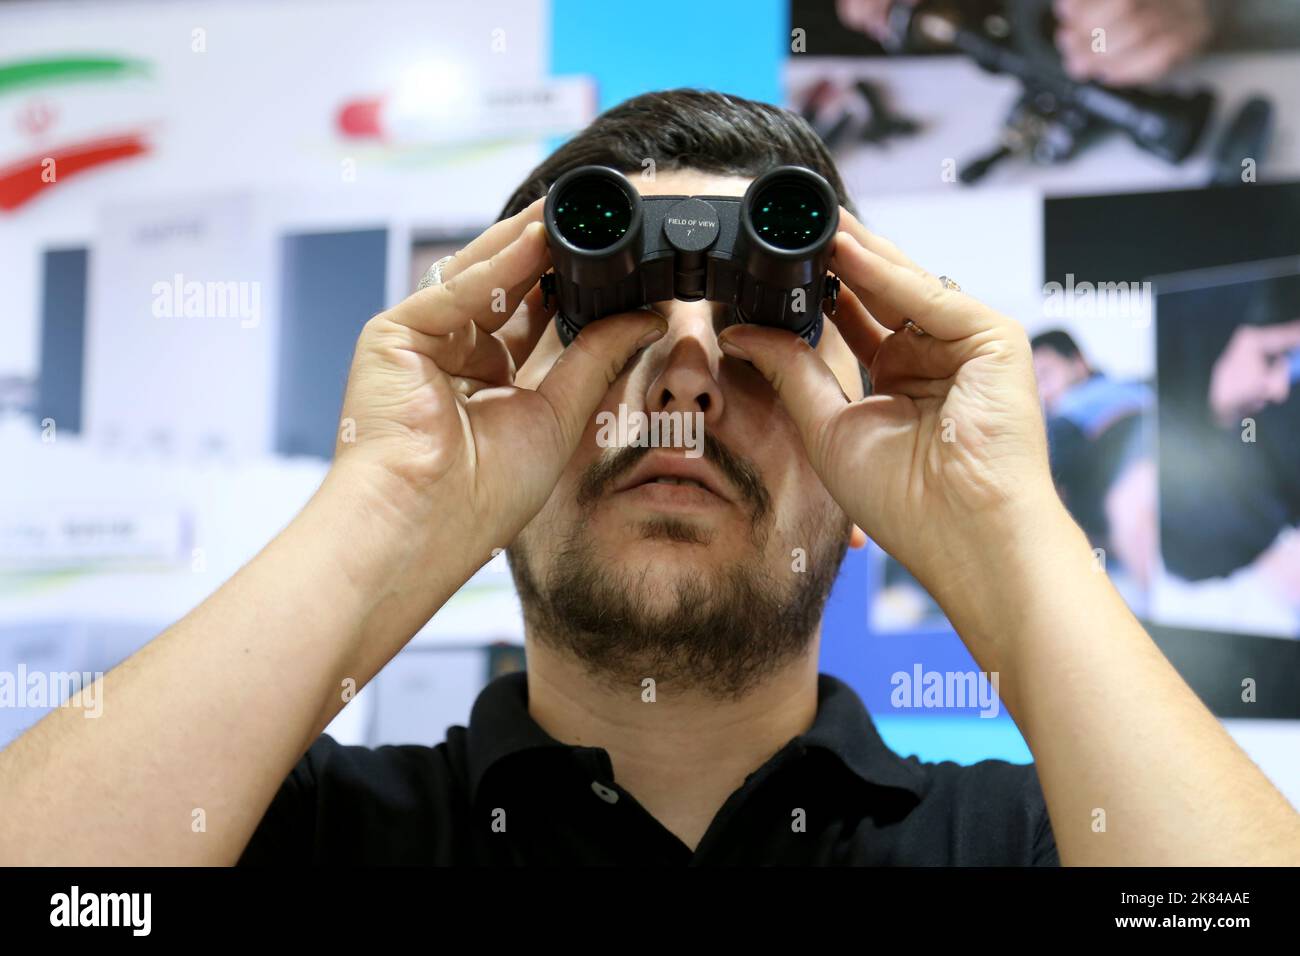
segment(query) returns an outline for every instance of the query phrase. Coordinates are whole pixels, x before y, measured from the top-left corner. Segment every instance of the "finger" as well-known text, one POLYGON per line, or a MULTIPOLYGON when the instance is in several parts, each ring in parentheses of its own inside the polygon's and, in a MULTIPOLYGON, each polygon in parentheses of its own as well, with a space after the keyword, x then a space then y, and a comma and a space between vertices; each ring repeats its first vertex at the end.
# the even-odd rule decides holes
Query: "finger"
POLYGON ((919 398, 921 393, 906 386, 909 381, 926 381, 930 383, 923 392, 927 395, 934 391, 933 381, 949 378, 961 363, 961 346, 929 335, 919 336, 907 331, 891 332, 873 319, 849 289, 841 289, 839 303, 849 303, 832 318, 832 324, 862 364, 868 369, 874 393, 898 392, 919 398), (861 311, 861 316, 853 316, 854 308, 861 311))
POLYGON ((444 335, 463 328, 471 321, 489 333, 495 331, 512 316, 526 294, 550 266, 549 251, 546 244, 544 227, 539 223, 530 223, 515 240, 485 260, 475 263, 448 281, 419 290, 389 311, 393 320, 429 335, 444 335))
POLYGON ((878 321, 897 332, 909 319, 930 335, 949 340, 964 338, 983 330, 1004 325, 1008 321, 966 294, 945 287, 937 280, 896 264, 865 248, 846 232, 836 237, 836 249, 833 259, 836 273, 853 291, 878 321))
POLYGON ((517 372, 525 363, 545 331, 555 310, 543 308, 541 288, 534 285, 509 320, 494 334, 486 332, 474 323, 468 323, 460 331, 444 336, 425 338, 433 344, 429 354, 442 368, 454 374, 492 385, 514 384, 517 372))
POLYGON ((1121 23, 1134 15, 1137 5, 1131 0, 1083 0, 1083 2, 1061 4, 1056 10, 1059 19, 1087 33, 1096 28, 1108 28, 1121 23))
POLYGON ((511 385, 517 367, 507 346, 500 338, 481 329, 470 322, 463 331, 439 338, 439 345, 435 347, 433 358, 440 368, 450 374, 493 385, 511 385), (456 340, 469 344, 453 360, 443 358, 443 349, 451 346, 450 342, 456 340))
POLYGON ((858 361, 869 368, 874 360, 881 343, 892 333, 875 319, 852 291, 846 287, 842 287, 838 295, 835 314, 828 316, 858 361))
POLYGON ((870 369, 873 390, 883 393, 904 391, 904 382, 921 380, 945 382, 955 374, 969 355, 969 350, 962 342, 951 342, 929 335, 915 335, 908 331, 891 334, 881 346, 870 369))
POLYGON ((494 224, 453 255, 451 260, 441 270, 442 281, 446 282, 472 265, 490 258, 515 241, 530 223, 541 221, 545 197, 541 197, 517 214, 494 224))
POLYGON ((506 345, 517 369, 522 367, 532 353, 554 314, 554 307, 548 309, 543 306, 541 286, 534 286, 525 296, 523 302, 511 318, 495 333, 506 345))
POLYGON ((1258 327, 1257 338, 1265 352, 1272 353, 1285 352, 1300 346, 1300 319, 1268 326, 1258 327))
POLYGON ((718 340, 722 351, 733 358, 749 362, 768 381, 804 437, 806 448, 819 448, 819 436, 825 423, 850 401, 835 375, 818 354, 803 340, 782 330, 753 325, 737 325, 724 330, 718 340))
POLYGON ((516 386, 535 390, 565 349, 565 345, 561 340, 554 322, 549 322, 544 325, 543 331, 524 364, 518 367, 514 382, 516 386))
POLYGON ((1097 55, 1092 50, 1092 39, 1088 31, 1067 25, 1062 25, 1056 30, 1055 43, 1061 57, 1062 64, 1069 75, 1076 79, 1081 79, 1089 75, 1096 66, 1097 55))
POLYGON ((871 231, 847 210, 841 207, 840 212, 840 228, 850 233, 861 245, 894 263, 921 273, 926 272, 904 254, 899 248, 886 238, 871 231))
POLYGON ((849 28, 865 28, 867 24, 867 4, 861 0, 836 0, 835 6, 837 15, 842 23, 849 28))
POLYGON ((1130 56, 1139 53, 1162 35, 1162 24, 1149 12, 1140 12, 1114 22, 1106 30, 1106 43, 1104 53, 1098 55, 1101 60, 1117 63, 1130 56))
POLYGON ((886 31, 889 0, 837 0, 837 11, 842 23, 849 27, 858 29, 880 39, 886 31))
POLYGON ((1059 5, 1057 9, 1059 24, 1055 39, 1067 72, 1076 80, 1097 76, 1104 71, 1113 40, 1133 32, 1127 23, 1134 15, 1131 0, 1095 0, 1091 3, 1059 5), (1094 50, 1094 30, 1104 30, 1107 43, 1107 55, 1094 50))
POLYGON ((425 357, 450 377, 471 380, 480 387, 508 385, 512 383, 515 364, 504 342, 470 322, 454 332, 440 335, 430 335, 389 319, 389 312, 370 320, 388 349, 416 354, 425 357))
POLYGON ((836 236, 832 249, 830 268, 841 280, 841 294, 846 291, 851 292, 877 322, 887 329, 896 330, 903 326, 907 318, 897 307, 873 294, 855 277, 861 270, 850 258, 855 249, 861 252, 865 247, 849 234, 842 232, 836 236), (845 252, 840 251, 842 245, 845 252))
POLYGON ((586 325, 559 357, 536 389, 548 401, 556 416, 566 448, 575 448, 595 409, 634 353, 664 335, 668 322, 658 314, 642 311, 611 316, 586 325))
MULTIPOLYGON (((869 230, 848 211, 841 209, 841 220, 845 230, 861 245, 897 265, 910 269, 918 274, 938 281, 913 261, 888 239, 869 230)), ((885 303, 868 299, 863 304, 867 311, 873 314, 876 320, 888 328, 898 329, 905 322, 907 317, 885 303)), ((834 256, 831 265, 835 268, 834 256)))
POLYGON ((1139 49, 1134 50, 1124 56, 1107 59, 1099 73, 1099 77, 1106 83, 1120 86, 1141 84, 1161 79, 1180 59, 1184 51, 1183 41, 1175 37, 1163 37, 1139 49))

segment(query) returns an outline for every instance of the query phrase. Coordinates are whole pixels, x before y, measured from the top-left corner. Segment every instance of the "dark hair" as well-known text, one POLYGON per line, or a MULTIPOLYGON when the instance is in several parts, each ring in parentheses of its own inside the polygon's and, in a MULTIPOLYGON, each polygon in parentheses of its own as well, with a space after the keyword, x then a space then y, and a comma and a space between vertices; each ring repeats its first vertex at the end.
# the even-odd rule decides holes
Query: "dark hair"
POLYGON ((1058 329, 1052 329, 1035 335, 1031 340, 1031 350, 1036 350, 1040 348, 1048 348, 1055 352, 1063 358, 1067 359, 1082 358, 1082 352, 1073 338, 1068 332, 1058 329))
POLYGON ((657 170, 689 169, 719 174, 755 177, 773 167, 786 164, 801 165, 822 175, 834 190, 841 205, 855 213, 840 176, 826 147, 807 123, 798 115, 773 105, 721 93, 691 89, 644 93, 609 109, 538 165, 507 201, 499 218, 503 219, 518 213, 544 194, 562 173, 587 163, 608 166, 626 174, 642 172, 645 159, 653 160, 657 170))

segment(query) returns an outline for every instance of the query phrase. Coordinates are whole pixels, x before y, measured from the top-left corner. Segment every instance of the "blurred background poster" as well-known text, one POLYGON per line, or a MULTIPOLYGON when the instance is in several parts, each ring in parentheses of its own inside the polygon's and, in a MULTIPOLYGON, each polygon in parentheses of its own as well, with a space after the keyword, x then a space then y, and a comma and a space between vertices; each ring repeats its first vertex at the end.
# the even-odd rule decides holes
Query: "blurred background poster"
MULTIPOLYGON (((1300 247, 1300 145, 1295 132, 1300 110, 1300 5, 1196 2, 1145 5, 1142 31, 1126 33, 1122 16, 1099 31, 1100 4, 1018 0, 793 0, 790 7, 793 50, 785 68, 786 104, 811 122, 831 149, 866 222, 931 270, 961 279, 963 288, 1021 320, 1031 338, 1057 488, 1094 545, 1097 560, 1195 688, 1239 735, 1265 751, 1284 738, 1289 721, 1236 722, 1231 717, 1300 717, 1300 545, 1296 544, 1294 388, 1300 367, 1294 275, 1300 247), (1241 689, 1262 673, 1274 673, 1271 710, 1254 710, 1241 689)), ((872 640, 854 646, 830 641, 823 654, 879 674, 906 669, 914 659, 935 670, 957 669, 965 655, 933 600, 905 569, 878 550, 858 562, 872 640)), ((876 712, 888 705, 868 688, 863 694, 876 712)))
MULTIPOLYGON (((334 448, 341 395, 356 336, 367 318, 408 293, 423 249, 445 255, 493 220, 512 185, 560 138, 596 115, 595 85, 589 76, 551 74, 547 5, 497 2, 460 7, 428 31, 429 3, 332 3, 54 3, 0 4, 0 448, 0 669, 107 670, 196 605, 282 528, 318 485, 334 448), (42 189, 28 172, 49 158, 57 177, 42 189)), ((331 731, 350 741, 440 739, 449 724, 466 720, 470 704, 489 676, 512 662, 496 645, 520 646, 523 632, 503 558, 486 568, 338 720, 331 731)), ((40 709, 0 708, 0 743, 39 718, 40 709)))
MULTIPOLYGON (((1161 56, 1139 57, 1119 26, 1078 54, 1085 20, 1062 19, 1042 0, 760 0, 702 5, 673 0, 639 12, 593 0, 444 2, 51 2, 0 2, 0 671, 107 670, 194 607, 282 528, 314 491, 329 465, 352 346, 363 322, 407 294, 430 264, 480 232, 535 163, 602 109, 645 90, 697 85, 782 104, 805 116, 833 151, 862 219, 922 264, 1023 323, 1032 340, 1057 484, 1107 572, 1178 669, 1293 801, 1300 803, 1300 481, 1294 415, 1300 370, 1300 4, 1180 0, 1159 26, 1161 56), (1259 680, 1258 700, 1242 700, 1242 678, 1259 680)), ((968 710, 898 711, 891 702, 892 673, 977 669, 937 606, 904 568, 872 546, 847 558, 824 619, 821 666, 857 689, 891 747, 929 759, 1031 759, 1013 721, 968 710)), ((329 727, 345 743, 440 741, 491 676, 522 667, 522 621, 504 559, 495 557, 329 727)), ((40 708, 0 708, 0 746, 40 717, 40 708)))
MULTIPOLYGON (((1153 64, 1144 82, 1113 85, 1069 74, 1061 52, 1063 23, 1050 3, 1012 0, 962 3, 794 0, 791 24, 805 27, 806 55, 790 57, 786 71, 789 104, 812 122, 832 148, 867 221, 934 269, 976 277, 963 287, 1021 319, 1032 337, 1059 488, 1136 612, 1145 614, 1157 576, 1167 596, 1169 576, 1159 561, 1156 436, 1156 274, 1296 252, 1295 208, 1300 162, 1294 132, 1300 14, 1255 5, 1180 4, 1170 32, 1191 30, 1187 11, 1201 10, 1203 35, 1177 62, 1153 64)), ((882 629, 931 628, 937 611, 906 573, 884 558, 872 618, 882 629)), ((1294 604, 1286 625, 1270 632, 1297 634, 1294 604)), ((1173 436, 1165 436, 1159 462, 1175 454, 1173 436)), ((1166 478, 1193 495, 1181 469, 1166 478)), ((1282 313, 1243 322, 1281 322, 1282 313)))
POLYGON ((1159 451, 1161 571, 1153 595, 1152 617, 1167 624, 1290 638, 1300 637, 1300 543, 1296 529, 1300 514, 1300 310, 1300 257, 1179 273, 1158 279, 1159 451))

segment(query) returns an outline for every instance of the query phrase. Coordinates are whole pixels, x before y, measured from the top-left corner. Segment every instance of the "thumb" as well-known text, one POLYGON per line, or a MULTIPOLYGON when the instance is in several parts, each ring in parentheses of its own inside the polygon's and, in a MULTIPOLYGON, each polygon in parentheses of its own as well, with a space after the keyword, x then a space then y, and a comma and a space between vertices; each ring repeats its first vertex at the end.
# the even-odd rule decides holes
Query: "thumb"
POLYGON ((1300 319, 1271 325, 1259 327, 1258 337, 1265 351, 1271 353, 1278 353, 1288 351, 1300 345, 1300 319))
POLYGON ((558 358, 536 389, 552 407, 561 430, 561 438, 566 451, 575 448, 593 412, 633 354, 664 335, 667 328, 667 320, 651 312, 633 312, 605 318, 585 326, 558 358))
POLYGON ((738 359, 748 361, 764 376, 775 391, 799 430, 810 453, 820 446, 818 440, 823 426, 850 401, 831 370, 811 346, 790 332, 754 325, 737 325, 727 329, 719 335, 719 344, 724 353, 738 359))

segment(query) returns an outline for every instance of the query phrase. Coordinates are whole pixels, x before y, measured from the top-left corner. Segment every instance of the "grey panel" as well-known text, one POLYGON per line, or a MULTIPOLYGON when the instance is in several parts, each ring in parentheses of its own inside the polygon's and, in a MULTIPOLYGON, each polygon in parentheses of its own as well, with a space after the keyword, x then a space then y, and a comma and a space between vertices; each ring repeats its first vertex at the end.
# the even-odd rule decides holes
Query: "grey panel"
POLYGON ((35 411, 36 421, 53 418, 58 430, 66 434, 77 434, 81 429, 86 313, 88 251, 83 249, 47 250, 43 256, 40 346, 40 362, 35 411))
POLYGON ((388 243, 386 229, 348 232, 292 235, 283 238, 283 290, 275 436, 275 450, 281 454, 332 458, 346 380, 357 337, 365 322, 384 307, 388 243))

